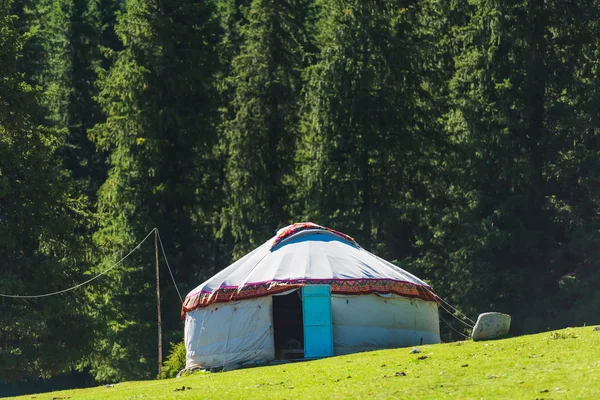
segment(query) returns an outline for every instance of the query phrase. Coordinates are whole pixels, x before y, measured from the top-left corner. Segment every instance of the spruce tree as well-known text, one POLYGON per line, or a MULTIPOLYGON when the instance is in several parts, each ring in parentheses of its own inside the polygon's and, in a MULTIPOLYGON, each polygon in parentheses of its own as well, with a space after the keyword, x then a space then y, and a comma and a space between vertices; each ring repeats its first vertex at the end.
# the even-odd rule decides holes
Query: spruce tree
POLYGON ((285 226, 289 221, 289 211, 287 207, 291 193, 289 180, 293 170, 293 158, 297 133, 298 95, 300 91, 300 72, 303 66, 303 57, 306 40, 304 22, 307 6, 304 1, 285 1, 255 0, 250 7, 247 24, 242 29, 243 42, 239 55, 233 60, 232 74, 228 81, 232 91, 231 116, 225 123, 223 131, 227 155, 226 173, 228 188, 227 205, 224 211, 226 221, 235 241, 234 256, 241 256, 274 234, 278 227, 285 226))
POLYGON ((419 6, 413 2, 353 1, 321 2, 322 11, 318 26, 320 53, 317 63, 306 70, 306 84, 302 124, 302 142, 297 158, 300 181, 300 201, 308 219, 351 233, 367 248, 378 247, 381 252, 394 258, 407 257, 410 253, 414 202, 422 193, 423 170, 429 161, 426 153, 431 145, 431 127, 435 119, 425 115, 427 100, 423 89, 427 80, 419 76, 424 72, 426 43, 417 43, 422 31, 419 6))
POLYGON ((98 92, 96 84, 101 67, 108 68, 109 59, 105 54, 118 49, 120 45, 114 34, 115 17, 120 3, 113 0, 74 0, 69 22, 70 27, 67 37, 69 50, 65 57, 70 61, 70 67, 68 84, 69 92, 65 113, 67 133, 64 145, 60 153, 66 169, 70 171, 72 177, 77 183, 79 190, 89 198, 90 209, 95 210, 98 189, 107 177, 106 154, 98 149, 96 145, 90 137, 89 132, 92 127, 103 120, 104 115, 96 99, 98 92))
MULTIPOLYGON (((70 287, 86 279, 82 272, 90 267, 86 263, 86 238, 76 233, 85 230, 88 217, 85 212, 85 202, 75 195, 60 167, 60 161, 56 154, 62 139, 52 127, 42 125, 47 98, 38 90, 27 83, 23 72, 19 67, 27 36, 19 33, 16 27, 18 19, 11 9, 12 1, 0 0, 0 226, 0 256, 4 262, 0 280, 0 294, 35 295, 56 292, 70 287)), ((84 292, 80 290, 42 298, 0 298, 0 378, 5 381, 16 381, 31 377, 47 377, 71 370, 89 349, 91 322, 88 318, 84 292)))
MULTIPOLYGON (((116 31, 124 49, 115 53, 114 65, 101 76, 99 102, 107 117, 105 122, 96 126, 92 133, 98 145, 109 154, 109 175, 99 193, 100 231, 95 235, 96 243, 105 250, 104 265, 115 262, 114 252, 129 250, 155 226, 160 230, 177 281, 185 283, 181 289, 185 292, 211 267, 213 250, 199 243, 208 243, 213 231, 211 224, 219 206, 218 193, 214 191, 217 171, 212 149, 215 140, 214 121, 217 107, 214 80, 214 75, 218 67, 218 58, 215 49, 219 32, 212 1, 183 0, 166 3, 143 0, 128 1, 125 11, 119 16, 116 31)), ((156 372, 156 347, 148 343, 156 343, 156 314, 152 246, 147 248, 125 263, 126 267, 111 274, 107 288, 99 288, 95 296, 99 303, 98 318, 105 318, 105 328, 97 341, 97 351, 91 358, 97 379, 105 381, 111 380, 149 378, 156 372)), ((169 274, 163 270, 164 316, 165 343, 181 337, 181 327, 179 319, 180 304, 172 285, 167 285, 169 274)))
POLYGON ((530 330, 548 326, 556 309, 548 306, 559 299, 559 282, 565 274, 576 273, 593 259, 581 255, 581 245, 595 239, 592 231, 599 221, 586 212, 597 205, 597 193, 586 184, 597 173, 588 168, 590 149, 598 147, 591 133, 597 129, 593 108, 588 100, 597 94, 594 73, 597 64, 588 60, 589 55, 598 50, 598 42, 591 33, 597 25, 597 4, 593 1, 567 5, 537 1, 525 1, 512 4, 459 2, 453 11, 462 17, 455 19, 450 40, 456 69, 450 83, 450 111, 446 117, 447 131, 458 148, 450 176, 454 183, 451 195, 453 205, 436 230, 446 233, 436 240, 448 257, 441 263, 457 273, 456 279, 443 279, 458 302, 482 312, 491 308, 515 314, 515 330, 530 330), (538 316, 529 325, 525 322, 531 314, 538 316), (587 178, 574 178, 580 173, 587 178), (456 290, 460 281, 463 289, 456 290))
POLYGON ((64 167, 71 175, 81 193, 89 198, 89 209, 94 210, 96 201, 96 192, 106 176, 105 158, 88 136, 88 129, 102 119, 102 113, 94 97, 98 94, 95 85, 98 68, 107 61, 102 51, 118 46, 111 33, 114 29, 114 14, 118 6, 115 0, 93 1, 84 0, 68 1, 64 0, 35 2, 26 0, 16 3, 15 11, 21 15, 20 30, 27 33, 30 38, 25 46, 19 67, 25 72, 27 81, 43 90, 45 95, 41 102, 45 110, 39 122, 59 132, 64 140, 58 154, 63 161, 64 167))

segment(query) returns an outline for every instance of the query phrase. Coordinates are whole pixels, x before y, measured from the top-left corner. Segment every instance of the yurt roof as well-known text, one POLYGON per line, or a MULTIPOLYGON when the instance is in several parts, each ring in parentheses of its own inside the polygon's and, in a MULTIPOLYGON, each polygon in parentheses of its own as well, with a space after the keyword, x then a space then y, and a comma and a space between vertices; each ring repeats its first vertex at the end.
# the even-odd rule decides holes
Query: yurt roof
POLYGON ((435 301, 436 297, 431 287, 417 277, 402 269, 363 249, 350 237, 342 233, 311 223, 298 223, 281 229, 276 236, 201 284, 187 295, 182 310, 182 314, 218 302, 234 301, 280 293, 312 284, 329 284, 333 294, 362 294, 367 293, 394 294, 426 300, 435 301))

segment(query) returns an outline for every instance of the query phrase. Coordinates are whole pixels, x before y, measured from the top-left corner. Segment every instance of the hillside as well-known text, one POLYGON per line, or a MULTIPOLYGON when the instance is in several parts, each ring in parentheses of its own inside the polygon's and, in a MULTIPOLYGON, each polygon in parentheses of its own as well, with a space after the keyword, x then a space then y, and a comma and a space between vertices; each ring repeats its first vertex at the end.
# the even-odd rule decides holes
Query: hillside
POLYGON ((364 249, 417 276, 462 313, 472 317, 491 309, 512 315, 515 335, 599 322, 600 296, 600 167, 600 0, 559 1, 321 0, 0 0, 0 297, 0 392, 21 393, 41 374, 57 381, 71 380, 63 373, 84 361, 95 381, 136 381, 154 378, 158 366, 156 284, 159 280, 165 357, 168 343, 181 341, 181 304, 184 295, 294 222, 312 222, 349 235, 364 249))
POLYGON ((55 399, 122 399, 271 398, 275 399, 312 398, 359 398, 478 399, 482 398, 543 399, 589 399, 600 398, 600 330, 595 331, 593 327, 567 329, 489 342, 475 342, 469 341, 419 347, 422 353, 412 354, 408 348, 371 352, 307 362, 218 373, 199 373, 188 377, 157 381, 126 382, 110 386, 23 396, 18 398, 55 399))

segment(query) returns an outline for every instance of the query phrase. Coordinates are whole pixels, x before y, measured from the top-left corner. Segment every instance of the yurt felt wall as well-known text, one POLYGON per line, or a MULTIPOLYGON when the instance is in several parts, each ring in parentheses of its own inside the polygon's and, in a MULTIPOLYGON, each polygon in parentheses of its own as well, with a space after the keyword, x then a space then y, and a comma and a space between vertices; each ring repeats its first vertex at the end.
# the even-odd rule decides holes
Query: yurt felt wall
POLYGON ((272 296, 267 296, 243 301, 224 303, 217 303, 187 313, 185 323, 186 369, 195 368, 216 368, 233 365, 241 362, 253 360, 271 360, 275 358, 272 325, 272 296))
MULTIPOLYGON (((334 354, 339 355, 378 349, 392 348, 426 344, 439 343, 439 328, 437 303, 393 295, 364 294, 366 295, 332 295, 331 302, 334 348, 334 354)), ((217 368, 249 361, 275 360, 275 349, 273 337, 272 295, 260 298, 228 303, 218 303, 186 313, 185 338, 187 357, 186 368, 217 368)))
POLYGON ((437 303, 393 295, 381 296, 377 294, 366 294, 353 296, 343 295, 332 295, 331 304, 334 344, 334 354, 339 355, 379 349, 402 347, 424 344, 440 343, 438 312, 437 303))

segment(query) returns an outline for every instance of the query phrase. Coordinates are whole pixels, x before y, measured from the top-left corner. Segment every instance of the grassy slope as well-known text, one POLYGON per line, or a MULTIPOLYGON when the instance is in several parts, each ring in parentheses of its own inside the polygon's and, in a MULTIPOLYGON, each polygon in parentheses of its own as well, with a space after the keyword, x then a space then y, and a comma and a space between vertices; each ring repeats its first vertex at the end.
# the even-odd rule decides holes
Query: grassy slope
POLYGON ((437 345, 421 346, 422 354, 411 354, 407 348, 357 354, 307 362, 210 374, 199 373, 192 376, 168 380, 121 383, 109 388, 101 387, 24 396, 20 398, 53 399, 61 398, 82 399, 135 399, 148 398, 183 399, 273 398, 282 399, 311 398, 352 398, 451 399, 509 398, 516 399, 600 399, 600 331, 593 331, 593 326, 538 334, 503 340, 476 343, 471 341, 437 345), (173 391, 183 386, 192 388, 184 391, 173 391), (394 376, 398 372, 404 372, 407 376, 394 376))

